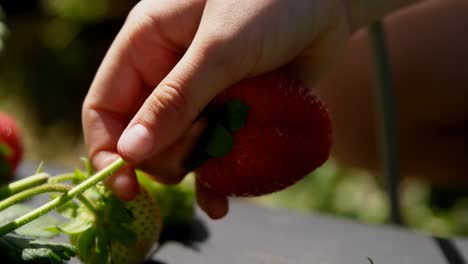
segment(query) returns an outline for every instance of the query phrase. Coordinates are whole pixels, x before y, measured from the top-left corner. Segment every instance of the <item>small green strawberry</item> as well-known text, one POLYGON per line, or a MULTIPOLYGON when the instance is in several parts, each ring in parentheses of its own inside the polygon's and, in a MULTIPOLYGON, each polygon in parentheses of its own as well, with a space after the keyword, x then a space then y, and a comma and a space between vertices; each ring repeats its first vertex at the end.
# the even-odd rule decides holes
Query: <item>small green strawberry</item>
POLYGON ((193 222, 195 215, 195 202, 194 179, 194 175, 187 175, 182 182, 176 185, 165 185, 157 182, 149 175, 141 171, 137 171, 138 180, 148 191, 152 195, 153 195, 160 205, 164 225, 163 230, 181 228, 189 226, 193 222))
POLYGON ((136 198, 129 202, 125 203, 125 208, 131 212, 134 219, 130 224, 126 225, 127 228, 135 233, 137 239, 132 245, 128 245, 117 240, 111 241, 110 248, 111 249, 110 254, 112 263, 117 264, 141 263, 144 258, 153 246, 158 241, 162 226, 162 219, 159 206, 155 199, 143 188, 141 192, 136 198))
POLYGON ((117 264, 123 263, 128 264, 141 263, 150 250, 158 241, 162 227, 162 218, 159 204, 146 189, 142 188, 139 195, 133 200, 126 202, 121 201, 109 190, 102 185, 90 190, 84 194, 94 207, 93 211, 83 204, 69 203, 60 209, 63 215, 72 219, 68 223, 60 227, 61 231, 69 235, 71 244, 77 248, 79 258, 83 263, 92 264, 110 263, 117 264))

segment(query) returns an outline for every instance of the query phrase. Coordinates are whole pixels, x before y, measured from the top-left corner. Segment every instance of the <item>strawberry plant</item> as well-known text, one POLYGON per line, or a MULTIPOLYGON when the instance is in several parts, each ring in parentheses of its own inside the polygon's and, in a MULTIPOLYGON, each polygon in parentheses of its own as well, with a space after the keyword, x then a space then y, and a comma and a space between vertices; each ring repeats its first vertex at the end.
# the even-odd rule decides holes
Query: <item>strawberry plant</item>
POLYGON ((162 210, 168 215, 177 208, 184 216, 183 220, 173 220, 186 223, 193 218, 194 200, 193 190, 183 189, 185 196, 178 197, 178 186, 167 187, 160 184, 151 182, 149 176, 139 176, 141 185, 141 191, 134 200, 126 202, 121 201, 107 188, 100 181, 124 165, 124 161, 119 159, 101 172, 94 174, 88 161, 85 160, 87 171, 77 170, 71 173, 52 176, 41 171, 41 167, 34 175, 0 187, 0 254, 7 257, 8 263, 60 263, 76 256, 84 263, 141 263, 153 246, 157 245, 163 225, 162 210), (18 204, 31 197, 47 192, 52 192, 51 201, 35 210, 18 204), (69 237, 70 244, 50 242, 50 240, 37 240, 51 238, 63 234, 69 237), (54 209, 67 221, 57 219, 49 215, 41 216, 54 209), (188 209, 180 208, 180 204, 190 205, 188 209), (159 195, 169 193, 173 195, 159 195), (180 202, 174 203, 174 199, 180 202))

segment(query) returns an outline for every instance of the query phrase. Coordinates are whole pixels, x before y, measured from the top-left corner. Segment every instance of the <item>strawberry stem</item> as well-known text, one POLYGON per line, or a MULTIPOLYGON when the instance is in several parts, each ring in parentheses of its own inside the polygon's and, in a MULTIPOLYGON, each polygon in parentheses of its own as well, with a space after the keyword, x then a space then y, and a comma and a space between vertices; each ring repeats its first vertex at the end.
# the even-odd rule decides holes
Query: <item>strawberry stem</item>
POLYGON ((63 193, 68 191, 72 188, 70 186, 62 184, 43 184, 45 185, 40 185, 23 191, 15 194, 0 202, 0 211, 1 211, 17 203, 19 203, 32 197, 36 195, 37 195, 48 192, 61 192, 63 193))
MULTIPOLYGON (((66 193, 73 188, 69 186, 64 184, 54 184, 48 183, 31 188, 23 191, 11 196, 8 198, 0 202, 0 211, 4 210, 13 205, 19 203, 32 197, 41 194, 49 192, 59 192, 66 193)), ((97 211, 92 203, 86 197, 81 194, 77 195, 77 197, 89 210, 95 214, 97 213, 97 211)))
POLYGON ((125 165, 125 161, 121 158, 118 159, 106 167, 102 170, 90 177, 78 185, 72 188, 65 193, 36 209, 0 227, 0 237, 1 237, 18 228, 32 221, 45 214, 69 201, 75 197, 81 194, 88 189, 94 186, 99 182, 103 180, 125 165))
POLYGON ((25 190, 42 184, 48 181, 49 175, 45 173, 39 173, 17 181, 4 186, 0 187, 0 200, 3 199, 7 198, 17 193, 25 190))
POLYGON ((75 173, 65 173, 67 174, 62 174, 52 177, 47 181, 50 183, 57 183, 77 179, 77 175, 76 177, 75 173))

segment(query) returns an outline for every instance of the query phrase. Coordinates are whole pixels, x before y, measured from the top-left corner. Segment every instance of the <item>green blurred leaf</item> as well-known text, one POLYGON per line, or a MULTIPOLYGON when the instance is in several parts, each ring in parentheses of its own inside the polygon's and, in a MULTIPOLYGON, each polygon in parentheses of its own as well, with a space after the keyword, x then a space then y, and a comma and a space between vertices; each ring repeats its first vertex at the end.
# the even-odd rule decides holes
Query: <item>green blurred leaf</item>
POLYGON ((88 178, 88 174, 78 169, 77 168, 74 172, 75 176, 73 183, 74 184, 78 184, 88 178))
POLYGON ((70 201, 57 208, 56 209, 57 212, 64 217, 69 218, 69 219, 72 218, 76 217, 78 213, 78 206, 73 200, 71 201, 70 201))
POLYGON ((2 256, 2 262, 15 264, 18 263, 62 263, 67 260, 76 255, 76 249, 71 245, 63 243, 49 242, 36 240, 11 234, 8 234, 0 238, 0 252, 2 256))
POLYGON ((12 155, 13 152, 11 148, 8 144, 1 142, 0 143, 0 157, 7 157, 11 155, 12 155))
POLYGON ((64 233, 70 235, 72 235, 85 232, 87 230, 92 227, 93 223, 80 217, 75 217, 77 218, 74 218, 70 221, 59 226, 58 228, 64 233))
POLYGON ((46 10, 60 17, 60 18, 76 22, 87 22, 94 21, 98 19, 104 15, 108 8, 108 2, 100 0, 99 1, 95 0, 48 0, 44 1, 46 10))
POLYGON ((88 229, 82 233, 75 235, 70 236, 70 240, 74 243, 77 248, 78 252, 80 256, 91 256, 93 253, 96 246, 95 244, 96 242, 96 231, 94 227, 88 229))
POLYGON ((96 263, 102 263, 104 264, 111 263, 110 256, 110 241, 106 233, 102 232, 102 233, 98 234, 96 238, 95 253, 96 263))
POLYGON ((111 219, 116 223, 124 224, 126 223, 130 223, 132 222, 134 218, 130 211, 125 207, 124 203, 120 200, 114 195, 112 195, 107 199, 108 206, 104 209, 108 209, 107 214, 110 214, 109 219, 111 219))
POLYGON ((87 177, 89 177, 94 174, 94 170, 90 161, 87 157, 82 157, 81 159, 84 164, 88 175, 87 177))
MULTIPOLYGON (((52 228, 61 224, 61 221, 49 214, 47 214, 15 230, 16 234, 34 237, 45 237, 49 238, 59 235, 58 231, 52 228)), ((16 204, 0 212, 0 225, 5 224, 29 212, 33 209, 31 207, 21 204, 16 204)))
POLYGON ((44 163, 45 162, 41 161, 38 166, 36 170, 35 174, 38 174, 43 172, 43 167, 44 163))

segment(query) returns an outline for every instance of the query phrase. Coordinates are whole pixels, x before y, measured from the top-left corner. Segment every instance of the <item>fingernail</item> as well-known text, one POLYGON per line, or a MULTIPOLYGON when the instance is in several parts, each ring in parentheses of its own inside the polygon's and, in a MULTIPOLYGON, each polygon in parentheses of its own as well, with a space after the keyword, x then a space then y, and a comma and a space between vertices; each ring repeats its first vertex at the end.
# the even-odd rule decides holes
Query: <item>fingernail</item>
POLYGON ((144 126, 140 124, 136 124, 131 127, 125 131, 119 140, 118 144, 118 148, 120 153, 124 159, 130 159, 130 161, 137 163, 141 162, 150 156, 152 151, 154 142, 153 137, 149 130, 144 126))

